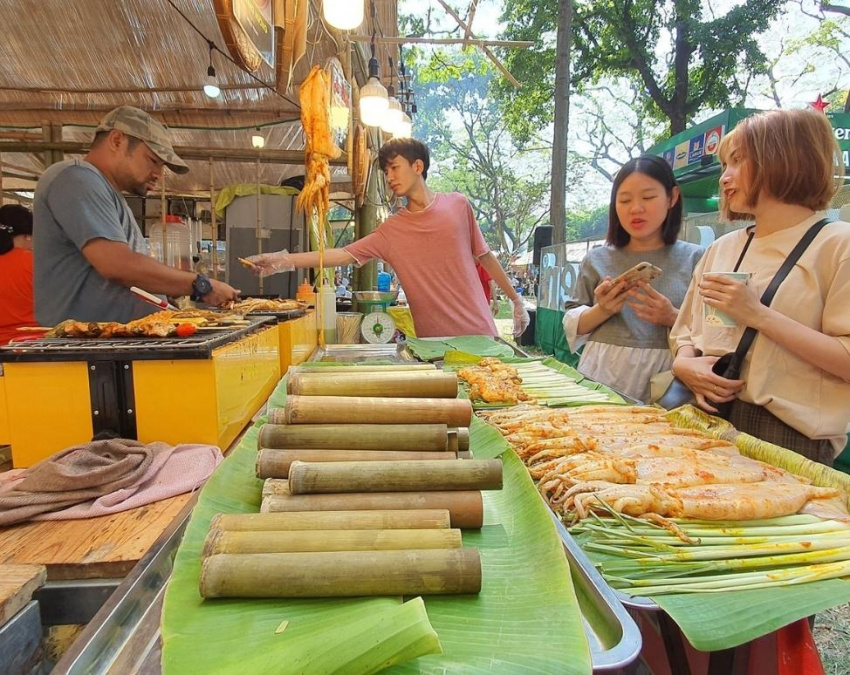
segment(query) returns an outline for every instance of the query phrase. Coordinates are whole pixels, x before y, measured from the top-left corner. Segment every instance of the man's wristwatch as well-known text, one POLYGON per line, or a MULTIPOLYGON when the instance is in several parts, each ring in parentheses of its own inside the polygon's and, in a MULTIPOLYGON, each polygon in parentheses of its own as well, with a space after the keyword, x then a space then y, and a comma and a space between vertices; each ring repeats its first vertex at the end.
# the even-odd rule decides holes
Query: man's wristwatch
POLYGON ((192 292, 190 296, 191 300, 196 302, 201 300, 212 291, 212 285, 210 279, 204 275, 198 274, 194 280, 192 286, 192 292))

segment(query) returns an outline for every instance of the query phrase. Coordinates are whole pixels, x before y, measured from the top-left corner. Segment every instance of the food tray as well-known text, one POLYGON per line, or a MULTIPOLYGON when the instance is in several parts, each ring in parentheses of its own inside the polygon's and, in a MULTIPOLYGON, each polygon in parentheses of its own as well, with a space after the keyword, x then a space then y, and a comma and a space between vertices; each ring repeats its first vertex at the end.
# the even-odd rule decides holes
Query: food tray
POLYGON ((324 347, 318 347, 309 360, 313 362, 359 363, 366 361, 388 361, 394 363, 415 363, 416 359, 402 346, 394 344, 379 345, 371 344, 331 344, 324 347))

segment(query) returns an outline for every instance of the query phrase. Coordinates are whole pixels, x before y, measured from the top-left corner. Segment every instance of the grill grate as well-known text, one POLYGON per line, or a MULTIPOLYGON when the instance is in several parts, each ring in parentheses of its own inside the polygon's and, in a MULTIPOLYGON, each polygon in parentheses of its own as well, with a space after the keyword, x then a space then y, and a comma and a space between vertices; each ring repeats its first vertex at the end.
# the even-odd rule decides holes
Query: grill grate
POLYGON ((214 349, 232 342, 260 328, 273 325, 278 321, 272 317, 249 317, 251 325, 219 330, 183 338, 119 338, 106 340, 78 338, 55 338, 31 340, 0 346, 0 362, 77 361, 103 358, 109 354, 120 360, 150 360, 201 359, 210 358, 214 349))

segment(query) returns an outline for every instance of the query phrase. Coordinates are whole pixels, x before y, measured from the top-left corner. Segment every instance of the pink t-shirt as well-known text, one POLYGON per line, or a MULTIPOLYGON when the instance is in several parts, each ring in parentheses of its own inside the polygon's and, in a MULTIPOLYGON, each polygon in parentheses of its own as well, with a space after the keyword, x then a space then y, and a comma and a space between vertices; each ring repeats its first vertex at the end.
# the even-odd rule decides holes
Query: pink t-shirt
POLYGON ((393 267, 408 299, 418 337, 440 337, 464 335, 497 335, 496 327, 481 289, 481 284, 475 266, 477 258, 489 252, 468 200, 460 193, 438 193, 433 203, 423 211, 413 213, 404 208, 389 218, 371 234, 344 248, 361 265, 375 258, 383 259, 393 267))

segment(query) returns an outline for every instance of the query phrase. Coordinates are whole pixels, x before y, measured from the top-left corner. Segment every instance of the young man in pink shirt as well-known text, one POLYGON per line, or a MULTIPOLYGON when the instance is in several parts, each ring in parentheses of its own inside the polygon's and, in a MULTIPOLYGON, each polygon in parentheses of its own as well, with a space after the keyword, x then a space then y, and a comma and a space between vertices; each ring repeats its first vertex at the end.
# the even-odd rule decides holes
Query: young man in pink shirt
MULTIPOLYGON (((475 265, 477 260, 513 303, 514 335, 521 335, 530 321, 521 298, 512 286, 498 261, 485 242, 467 199, 459 193, 435 193, 427 187, 426 181, 430 160, 428 147, 415 139, 401 138, 386 142, 379 151, 379 164, 394 195, 406 198, 406 206, 392 215, 371 234, 342 249, 329 249, 324 252, 324 266, 329 267, 360 265, 377 258, 388 262, 395 271, 407 297, 419 337, 471 335, 498 335, 475 265)), ((297 268, 318 267, 318 252, 292 254, 282 251, 251 257, 257 273, 264 276, 297 268)))

